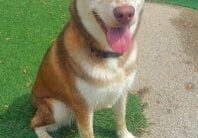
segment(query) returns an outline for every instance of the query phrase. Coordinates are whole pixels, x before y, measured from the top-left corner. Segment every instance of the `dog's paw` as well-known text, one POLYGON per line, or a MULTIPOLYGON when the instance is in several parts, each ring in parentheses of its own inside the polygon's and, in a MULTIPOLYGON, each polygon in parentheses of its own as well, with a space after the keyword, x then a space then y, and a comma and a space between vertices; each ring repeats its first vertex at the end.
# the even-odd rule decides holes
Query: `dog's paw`
POLYGON ((35 128, 35 133, 37 134, 38 138, 54 138, 50 136, 47 132, 48 131, 46 131, 41 128, 37 128, 36 130, 35 128))
POLYGON ((49 135, 44 135, 42 136, 37 137, 40 138, 54 138, 49 135))
POLYGON ((123 131, 118 132, 117 136, 118 134, 118 138, 135 138, 135 136, 134 136, 127 130, 123 131))

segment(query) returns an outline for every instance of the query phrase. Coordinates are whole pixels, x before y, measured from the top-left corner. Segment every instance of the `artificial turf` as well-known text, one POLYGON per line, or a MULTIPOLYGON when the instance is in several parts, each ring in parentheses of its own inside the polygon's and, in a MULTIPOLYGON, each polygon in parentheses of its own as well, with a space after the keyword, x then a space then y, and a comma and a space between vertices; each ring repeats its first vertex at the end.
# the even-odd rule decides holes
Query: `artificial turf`
MULTIPOLYGON (((34 113, 34 109, 31 105, 30 96, 31 88, 34 82, 38 68, 41 62, 43 56, 50 45, 51 41, 55 39, 58 34, 69 19, 70 15, 68 11, 70 0, 11 0, 13 1, 5 0, 0 0, 0 138, 35 138, 36 136, 30 128, 30 120, 34 113)), ((139 96, 129 96, 127 112, 127 122, 129 130, 130 130, 136 134, 141 130, 146 127, 146 121, 143 114, 143 110, 139 96)), ((94 120, 94 129, 96 138, 101 138, 110 137, 115 138, 115 123, 113 120, 112 112, 109 110, 104 110, 96 113, 94 120)), ((79 137, 75 126, 71 128, 65 128, 52 134, 55 137, 79 137)))

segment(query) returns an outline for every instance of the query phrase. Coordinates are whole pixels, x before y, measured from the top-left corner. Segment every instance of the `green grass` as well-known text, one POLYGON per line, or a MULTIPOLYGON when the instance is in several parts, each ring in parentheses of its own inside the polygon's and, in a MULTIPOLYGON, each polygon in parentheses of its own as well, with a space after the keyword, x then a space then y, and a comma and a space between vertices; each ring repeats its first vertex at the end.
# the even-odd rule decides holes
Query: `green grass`
MULTIPOLYGON (((0 0, 0 138, 34 138, 36 137, 30 128, 30 120, 33 115, 34 110, 30 103, 30 91, 35 79, 38 68, 42 58, 50 44, 52 40, 56 38, 57 34, 61 31, 63 27, 70 17, 68 10, 70 0, 0 0)), ((139 96, 130 96, 129 99, 127 111, 127 123, 130 130, 136 134, 147 126, 146 121, 143 115, 143 110, 139 96)), ((115 138, 115 123, 112 114, 110 110, 104 110, 97 113, 94 118, 94 127, 96 138, 101 138, 110 137, 115 138)), ((79 137, 75 126, 71 128, 65 128, 53 134, 56 137, 79 137)))
POLYGON ((148 0, 146 1, 160 2, 161 3, 162 2, 171 4, 178 5, 191 8, 198 10, 198 0, 148 0))

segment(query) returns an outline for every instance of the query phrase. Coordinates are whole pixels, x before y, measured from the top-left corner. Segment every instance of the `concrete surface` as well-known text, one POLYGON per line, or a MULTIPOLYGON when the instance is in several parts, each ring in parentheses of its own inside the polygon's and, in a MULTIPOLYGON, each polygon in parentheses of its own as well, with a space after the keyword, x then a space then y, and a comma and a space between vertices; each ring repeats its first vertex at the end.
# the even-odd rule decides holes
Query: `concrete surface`
POLYGON ((190 9, 179 7, 149 3, 146 3, 140 28, 140 31, 138 35, 138 41, 140 48, 139 70, 136 82, 135 89, 136 87, 143 98, 143 102, 148 104, 145 110, 145 114, 149 122, 149 128, 143 133, 143 138, 198 138, 198 11, 190 9))

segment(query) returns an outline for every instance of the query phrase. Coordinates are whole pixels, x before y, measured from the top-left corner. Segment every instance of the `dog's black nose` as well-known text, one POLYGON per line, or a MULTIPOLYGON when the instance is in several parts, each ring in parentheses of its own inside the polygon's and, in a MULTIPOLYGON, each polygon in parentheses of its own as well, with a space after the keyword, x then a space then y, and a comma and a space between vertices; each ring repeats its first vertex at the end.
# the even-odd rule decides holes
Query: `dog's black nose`
POLYGON ((125 5, 121 5, 123 6, 116 7, 113 12, 114 12, 114 15, 117 21, 122 24, 127 24, 132 21, 133 18, 135 14, 135 8, 133 6, 125 5))

